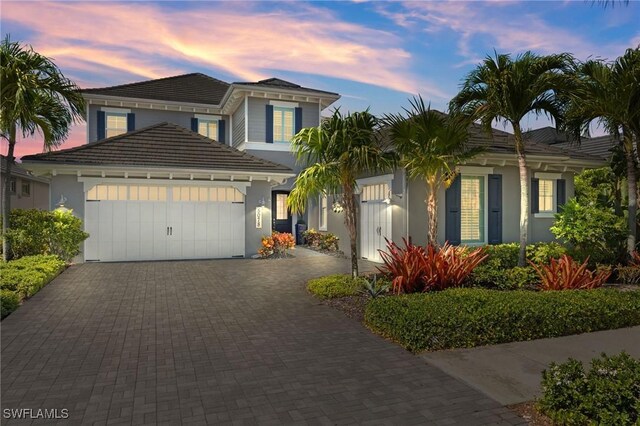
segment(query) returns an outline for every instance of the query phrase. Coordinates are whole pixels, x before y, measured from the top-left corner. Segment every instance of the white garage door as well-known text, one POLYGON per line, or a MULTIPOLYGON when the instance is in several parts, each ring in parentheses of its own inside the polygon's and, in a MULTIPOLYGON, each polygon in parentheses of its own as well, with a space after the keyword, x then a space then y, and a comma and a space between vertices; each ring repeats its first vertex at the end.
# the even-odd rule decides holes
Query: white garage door
POLYGON ((98 185, 87 191, 85 206, 85 229, 91 236, 85 241, 85 261, 118 261, 217 258, 244 256, 245 216, 244 195, 235 188, 226 187, 129 185, 98 185))

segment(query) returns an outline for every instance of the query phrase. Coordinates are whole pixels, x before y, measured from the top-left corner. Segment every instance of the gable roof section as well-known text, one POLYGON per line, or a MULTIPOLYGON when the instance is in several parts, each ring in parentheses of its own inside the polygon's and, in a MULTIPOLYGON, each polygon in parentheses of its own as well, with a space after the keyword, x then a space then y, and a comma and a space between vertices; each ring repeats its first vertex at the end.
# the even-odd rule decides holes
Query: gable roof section
POLYGON ((530 142, 552 144, 564 142, 567 142, 567 137, 565 133, 559 132, 553 127, 549 126, 537 129, 528 131, 523 133, 523 136, 527 142, 532 141, 530 142))
POLYGON ((270 78, 254 82, 234 82, 233 85, 246 86, 251 86, 269 88, 292 90, 304 92, 308 92, 321 93, 333 96, 339 96, 339 94, 337 93, 326 91, 305 87, 299 85, 291 82, 276 78, 270 78))
POLYGON ((230 85, 225 82, 200 73, 187 74, 108 87, 83 89, 83 93, 120 97, 201 104, 219 105, 224 97, 230 85))
POLYGON ((164 122, 158 124, 93 143, 73 148, 47 153, 24 156, 22 162, 32 162, 54 164, 96 166, 116 166, 180 168, 194 169, 278 173, 292 173, 292 170, 285 166, 255 157, 214 141, 175 124, 164 122))

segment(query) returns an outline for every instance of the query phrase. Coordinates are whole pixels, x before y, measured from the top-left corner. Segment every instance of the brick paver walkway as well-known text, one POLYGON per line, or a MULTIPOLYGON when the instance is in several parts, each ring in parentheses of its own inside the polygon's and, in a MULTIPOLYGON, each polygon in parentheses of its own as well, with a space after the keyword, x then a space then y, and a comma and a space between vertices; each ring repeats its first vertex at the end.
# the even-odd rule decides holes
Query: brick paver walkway
POLYGON ((347 261, 330 257, 271 260, 244 260, 87 264, 71 267, 2 323, 2 408, 69 409, 69 417, 58 424, 285 424, 470 424, 521 423, 521 419, 492 400, 395 345, 376 336, 338 311, 320 304, 303 290, 306 279, 347 269, 347 261))

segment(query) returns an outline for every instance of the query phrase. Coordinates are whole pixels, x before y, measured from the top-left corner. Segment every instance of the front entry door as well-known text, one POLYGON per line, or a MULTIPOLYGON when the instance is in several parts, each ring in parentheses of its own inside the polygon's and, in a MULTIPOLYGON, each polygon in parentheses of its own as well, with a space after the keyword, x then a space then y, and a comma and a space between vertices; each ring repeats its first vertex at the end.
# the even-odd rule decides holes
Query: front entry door
POLYGON ((287 199, 289 195, 289 191, 274 191, 272 194, 272 218, 273 223, 272 227, 273 231, 284 233, 292 233, 292 220, 290 212, 287 206, 287 199))

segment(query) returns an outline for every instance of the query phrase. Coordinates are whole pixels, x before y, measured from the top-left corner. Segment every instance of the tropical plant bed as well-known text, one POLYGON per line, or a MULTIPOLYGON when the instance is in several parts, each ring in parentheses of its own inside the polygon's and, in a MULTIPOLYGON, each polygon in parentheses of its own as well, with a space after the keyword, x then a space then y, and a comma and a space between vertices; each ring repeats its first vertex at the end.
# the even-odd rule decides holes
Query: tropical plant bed
POLYGON ((318 247, 314 247, 309 245, 302 245, 299 247, 303 247, 316 252, 335 257, 343 259, 347 258, 343 251, 337 250, 331 250, 323 249, 318 247))
POLYGON ((0 263, 0 288, 1 308, 0 317, 4 318, 18 308, 23 300, 33 296, 41 289, 50 282, 66 268, 66 263, 56 256, 50 255, 38 255, 34 256, 26 256, 16 260, 4 263, 0 263))
POLYGON ((640 292, 606 289, 535 292, 531 291, 503 291, 469 288, 462 288, 429 293, 423 293, 377 298, 367 304, 365 312, 365 324, 373 331, 396 342, 412 352, 471 347, 560 336, 640 325, 640 292))

